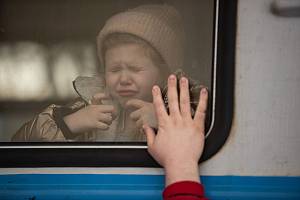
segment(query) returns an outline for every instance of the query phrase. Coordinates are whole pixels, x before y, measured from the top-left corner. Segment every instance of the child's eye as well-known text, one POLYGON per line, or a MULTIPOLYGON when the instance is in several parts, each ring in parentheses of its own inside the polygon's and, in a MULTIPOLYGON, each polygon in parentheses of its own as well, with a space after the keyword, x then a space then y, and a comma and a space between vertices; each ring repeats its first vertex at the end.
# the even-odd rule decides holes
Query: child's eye
POLYGON ((121 67, 111 67, 113 68, 109 68, 108 71, 109 72, 117 72, 121 71, 121 67))
POLYGON ((145 70, 143 69, 145 68, 136 66, 132 66, 131 65, 130 70, 134 72, 140 72, 145 70))

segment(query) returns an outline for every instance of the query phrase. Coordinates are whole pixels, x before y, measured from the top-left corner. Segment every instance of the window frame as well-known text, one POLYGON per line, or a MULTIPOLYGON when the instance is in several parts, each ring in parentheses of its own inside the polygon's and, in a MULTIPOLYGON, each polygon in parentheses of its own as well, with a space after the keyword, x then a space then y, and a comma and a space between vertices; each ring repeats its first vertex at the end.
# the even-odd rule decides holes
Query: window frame
MULTIPOLYGON (((147 151, 147 147, 145 143, 129 142, 75 142, 70 143, 48 142, 0 142, 0 167, 83 167, 160 167, 147 151)), ((213 40, 213 68, 212 77, 211 108, 212 112, 211 123, 205 142, 205 146, 203 154, 199 162, 203 162, 217 153, 224 144, 229 135, 233 116, 234 75, 235 53, 236 22, 237 6, 237 0, 216 0, 215 3, 214 27, 213 40)))

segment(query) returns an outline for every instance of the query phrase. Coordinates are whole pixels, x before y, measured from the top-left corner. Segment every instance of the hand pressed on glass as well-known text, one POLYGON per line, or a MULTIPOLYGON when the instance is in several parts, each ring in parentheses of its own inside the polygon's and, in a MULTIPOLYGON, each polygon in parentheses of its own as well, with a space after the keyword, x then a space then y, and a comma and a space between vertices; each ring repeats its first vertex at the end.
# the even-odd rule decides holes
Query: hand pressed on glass
POLYGON ((198 161, 202 154, 204 146, 205 118, 205 114, 207 106, 208 93, 205 87, 202 89, 200 95, 200 99, 194 118, 191 115, 189 90, 188 89, 188 80, 183 77, 180 81, 180 96, 178 97, 176 76, 171 75, 168 80, 169 115, 167 112, 158 86, 153 86, 153 101, 158 121, 158 131, 156 135, 154 130, 147 125, 144 125, 144 129, 147 137, 148 151, 157 161, 161 165, 166 169, 166 184, 168 185, 179 180, 191 180, 199 182, 198 165, 198 161))

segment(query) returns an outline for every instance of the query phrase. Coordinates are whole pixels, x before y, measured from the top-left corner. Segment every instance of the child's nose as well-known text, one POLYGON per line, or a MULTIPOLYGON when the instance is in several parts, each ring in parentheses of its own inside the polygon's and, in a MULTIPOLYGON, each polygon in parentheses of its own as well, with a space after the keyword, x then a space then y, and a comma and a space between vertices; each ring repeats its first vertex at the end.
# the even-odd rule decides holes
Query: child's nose
POLYGON ((126 84, 130 84, 131 82, 130 74, 126 71, 125 70, 121 72, 120 79, 120 83, 121 85, 126 84))

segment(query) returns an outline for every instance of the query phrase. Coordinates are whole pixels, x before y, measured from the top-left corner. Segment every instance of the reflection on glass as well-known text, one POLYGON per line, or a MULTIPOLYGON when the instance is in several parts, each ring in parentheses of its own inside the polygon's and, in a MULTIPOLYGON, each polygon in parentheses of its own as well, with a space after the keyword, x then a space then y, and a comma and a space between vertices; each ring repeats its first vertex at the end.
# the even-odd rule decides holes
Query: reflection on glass
POLYGON ((47 47, 38 43, 30 42, 19 42, 15 44, 4 43, 0 44, 0 100, 17 100, 21 101, 53 99, 58 98, 62 99, 65 98, 75 97, 71 82, 77 76, 87 74, 96 73, 96 65, 95 61, 94 50, 91 44, 82 44, 78 45, 70 44, 63 44, 51 47, 47 47))
POLYGON ((1 89, 0 97, 1 99, 10 98, 20 99, 33 98, 43 98, 51 92, 50 88, 43 90, 46 86, 48 81, 47 78, 45 58, 44 50, 41 46, 30 43, 21 43, 14 46, 1 45, 0 52, 0 91, 1 89), (35 75, 38 78, 32 79, 35 75))
POLYGON ((151 89, 153 85, 159 85, 161 89, 165 87, 168 75, 180 69, 188 74, 194 79, 199 80, 199 76, 207 76, 206 80, 198 81, 204 85, 210 86, 210 58, 205 64, 208 68, 199 66, 201 62, 198 57, 191 57, 195 48, 190 44, 199 37, 192 34, 192 40, 188 40, 190 26, 185 24, 181 13, 175 8, 178 2, 174 1, 172 6, 164 4, 140 5, 130 9, 123 9, 107 19, 97 36, 96 49, 92 43, 69 42, 42 45, 36 42, 18 43, 14 45, 7 43, 0 44, 0 71, 0 89, 1 93, 0 98, 3 102, 13 100, 24 101, 42 101, 54 99, 75 99, 62 106, 62 104, 50 104, 43 110, 31 115, 29 121, 25 124, 9 137, 1 137, 13 141, 43 141, 47 142, 56 141, 62 142, 67 141, 134 141, 145 142, 145 136, 142 130, 142 125, 146 123, 157 129, 157 122, 152 101, 151 89), (102 69, 98 71, 96 56, 102 69), (186 52, 193 52, 187 56, 186 52), (185 46, 190 50, 185 51, 185 46))

